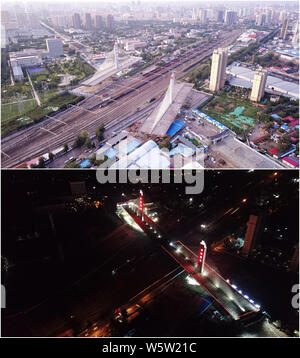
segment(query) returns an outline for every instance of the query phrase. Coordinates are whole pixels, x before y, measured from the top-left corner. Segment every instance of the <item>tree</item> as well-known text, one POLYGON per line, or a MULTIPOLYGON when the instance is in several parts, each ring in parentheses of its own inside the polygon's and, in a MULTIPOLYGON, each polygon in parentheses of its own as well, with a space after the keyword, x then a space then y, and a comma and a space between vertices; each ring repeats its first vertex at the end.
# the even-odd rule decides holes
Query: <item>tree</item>
POLYGON ((49 155, 49 160, 53 160, 54 156, 55 155, 51 152, 49 152, 48 157, 49 155))
POLYGON ((81 147, 84 143, 85 141, 79 134, 75 139, 74 143, 73 144, 73 148, 81 147))
POLYGON ((103 134, 105 130, 104 126, 102 123, 97 129, 95 135, 96 133, 96 136, 99 142, 103 140, 103 134))
POLYGON ((168 140, 170 139, 165 139, 160 143, 159 147, 162 148, 168 148, 166 149, 170 150, 172 149, 172 145, 170 141, 168 140))
POLYGON ((94 166, 99 166, 107 160, 109 158, 105 155, 103 159, 104 160, 97 160, 96 153, 94 153, 90 158, 89 156, 89 160, 93 167, 94 166))
POLYGON ((278 115, 281 117, 285 117, 286 113, 282 111, 281 111, 277 113, 279 114, 278 115))
POLYGON ((65 153, 68 152, 69 149, 68 144, 64 144, 63 149, 63 150, 65 153))
POLYGON ((76 163, 76 161, 72 161, 72 162, 68 163, 63 167, 65 168, 79 168, 79 164, 76 163))
POLYGON ((264 113, 260 115, 260 119, 264 122, 268 122, 270 120, 270 116, 268 114, 264 113))
POLYGON ((45 161, 44 157, 40 157, 38 161, 38 167, 40 168, 44 168, 45 166, 45 161))
POLYGON ((92 143, 90 137, 87 137, 85 141, 85 146, 89 149, 93 148, 92 147, 92 143))
POLYGON ((74 148, 79 147, 80 147, 85 144, 88 137, 88 132, 84 130, 84 131, 80 132, 82 133, 76 137, 74 142, 73 145, 74 148))

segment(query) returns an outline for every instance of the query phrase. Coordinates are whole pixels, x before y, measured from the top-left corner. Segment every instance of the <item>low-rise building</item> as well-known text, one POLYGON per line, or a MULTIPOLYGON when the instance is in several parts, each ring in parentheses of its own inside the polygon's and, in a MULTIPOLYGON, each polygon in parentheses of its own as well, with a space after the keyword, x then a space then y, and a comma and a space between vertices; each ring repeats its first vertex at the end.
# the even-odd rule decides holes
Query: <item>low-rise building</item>
POLYGON ((12 69, 14 78, 16 81, 20 81, 23 80, 24 77, 22 69, 20 66, 16 66, 12 67, 12 69))
POLYGON ((296 158, 290 157, 289 156, 284 158, 283 158, 282 162, 288 166, 292 168, 296 168, 299 167, 299 161, 296 160, 296 158))

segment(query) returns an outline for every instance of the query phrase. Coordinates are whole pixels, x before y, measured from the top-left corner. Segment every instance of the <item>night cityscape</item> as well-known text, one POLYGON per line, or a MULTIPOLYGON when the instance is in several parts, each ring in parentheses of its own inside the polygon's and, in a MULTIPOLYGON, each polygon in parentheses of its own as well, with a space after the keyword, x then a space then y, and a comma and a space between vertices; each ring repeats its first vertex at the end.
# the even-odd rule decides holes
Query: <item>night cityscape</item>
POLYGON ((54 355, 73 354, 125 353, 129 356, 147 353, 203 353, 206 348, 217 355, 261 351, 263 342, 281 356, 290 351, 290 344, 299 344, 299 216, 299 0, 242 1, 228 0, 78 0, 10 0, 1 2, 1 164, 1 314, 0 335, 8 353, 33 353, 54 355))
POLYGON ((205 171, 204 191, 197 195, 186 195, 184 184, 98 184, 95 171, 59 170, 46 171, 40 170, 23 171, 5 170, 2 174, 2 264, 1 279, 6 289, 6 309, 2 311, 2 336, 39 337, 207 337, 290 337, 298 335, 299 312, 292 306, 292 286, 298 283, 299 261, 298 203, 299 181, 297 171, 251 170, 205 171), (201 268, 198 253, 201 245, 206 255, 201 268))

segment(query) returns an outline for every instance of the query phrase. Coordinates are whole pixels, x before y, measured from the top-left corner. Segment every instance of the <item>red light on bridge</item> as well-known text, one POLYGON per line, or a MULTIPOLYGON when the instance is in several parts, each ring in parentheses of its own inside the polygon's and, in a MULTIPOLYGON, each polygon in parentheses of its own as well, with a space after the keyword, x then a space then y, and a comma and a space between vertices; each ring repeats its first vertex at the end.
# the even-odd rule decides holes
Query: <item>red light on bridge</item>
POLYGON ((144 206, 144 202, 143 193, 144 192, 140 191, 139 202, 139 210, 141 213, 142 214, 143 214, 144 206))
POLYGON ((205 261, 206 255, 206 249, 207 251, 206 243, 202 240, 200 244, 199 252, 198 257, 198 265, 200 265, 200 272, 203 273, 205 261))

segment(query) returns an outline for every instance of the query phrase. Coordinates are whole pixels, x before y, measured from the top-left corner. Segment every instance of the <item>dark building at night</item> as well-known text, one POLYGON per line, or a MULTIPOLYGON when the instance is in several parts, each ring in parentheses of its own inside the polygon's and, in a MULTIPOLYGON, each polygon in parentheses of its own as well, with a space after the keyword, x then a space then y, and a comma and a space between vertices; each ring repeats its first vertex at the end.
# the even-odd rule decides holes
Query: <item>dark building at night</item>
POLYGON ((246 232, 244 244, 242 250, 242 254, 247 257, 251 254, 258 237, 260 232, 262 221, 262 216, 250 215, 249 220, 247 223, 247 232, 246 232))
POLYGON ((299 271, 299 245, 297 245, 294 250, 294 252, 292 256, 292 258, 290 262, 290 269, 295 272, 299 271))

